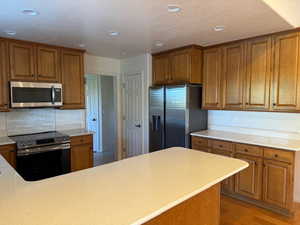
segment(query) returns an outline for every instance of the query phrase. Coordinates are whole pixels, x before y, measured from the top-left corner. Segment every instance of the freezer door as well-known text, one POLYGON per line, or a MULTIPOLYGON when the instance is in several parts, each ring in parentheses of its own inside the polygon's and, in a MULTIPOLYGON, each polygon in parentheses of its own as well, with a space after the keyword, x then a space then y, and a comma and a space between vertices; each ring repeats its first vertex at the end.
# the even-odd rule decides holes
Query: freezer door
POLYGON ((170 86, 166 87, 166 99, 165 128, 165 134, 166 132, 165 138, 166 146, 167 148, 172 147, 185 147, 186 142, 185 138, 186 134, 186 103, 187 87, 184 85, 180 85, 176 86, 170 86))
POLYGON ((164 139, 164 119, 165 121, 164 114, 164 96, 165 90, 163 86, 161 87, 154 87, 150 88, 149 95, 149 147, 149 151, 152 152, 163 149, 165 148, 164 139))

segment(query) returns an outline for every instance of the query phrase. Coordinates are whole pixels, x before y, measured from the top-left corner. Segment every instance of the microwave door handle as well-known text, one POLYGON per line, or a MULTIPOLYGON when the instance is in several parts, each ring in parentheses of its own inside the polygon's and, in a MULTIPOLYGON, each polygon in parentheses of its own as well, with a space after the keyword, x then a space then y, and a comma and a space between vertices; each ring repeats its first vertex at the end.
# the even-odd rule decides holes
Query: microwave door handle
POLYGON ((55 89, 53 85, 51 88, 51 98, 52 104, 55 104, 55 89))

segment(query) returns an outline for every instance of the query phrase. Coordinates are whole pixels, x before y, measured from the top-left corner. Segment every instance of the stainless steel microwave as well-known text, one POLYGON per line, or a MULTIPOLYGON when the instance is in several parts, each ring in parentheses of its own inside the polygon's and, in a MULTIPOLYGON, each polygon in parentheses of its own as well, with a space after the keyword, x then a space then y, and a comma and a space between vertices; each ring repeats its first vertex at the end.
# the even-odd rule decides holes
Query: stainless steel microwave
POLYGON ((19 108, 42 107, 55 107, 62 106, 63 102, 62 89, 62 84, 58 83, 50 83, 28 82, 20 82, 10 81, 10 99, 12 108, 19 108))

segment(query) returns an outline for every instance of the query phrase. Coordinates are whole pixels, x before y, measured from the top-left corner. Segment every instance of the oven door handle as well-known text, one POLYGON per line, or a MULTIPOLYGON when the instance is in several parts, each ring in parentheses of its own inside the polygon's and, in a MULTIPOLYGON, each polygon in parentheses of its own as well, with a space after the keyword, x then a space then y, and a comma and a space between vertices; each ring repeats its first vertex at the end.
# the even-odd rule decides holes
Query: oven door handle
POLYGON ((32 148, 25 149, 19 150, 17 152, 17 156, 26 156, 36 154, 47 152, 55 151, 60 150, 69 150, 70 148, 70 143, 66 143, 58 145, 47 146, 32 148))

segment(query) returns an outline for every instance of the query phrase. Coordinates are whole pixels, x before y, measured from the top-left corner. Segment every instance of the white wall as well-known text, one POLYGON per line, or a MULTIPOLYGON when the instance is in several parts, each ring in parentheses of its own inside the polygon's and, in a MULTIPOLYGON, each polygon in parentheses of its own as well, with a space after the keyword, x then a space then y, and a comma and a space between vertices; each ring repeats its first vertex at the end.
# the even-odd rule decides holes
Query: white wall
POLYGON ((128 58, 121 60, 121 73, 122 75, 126 74, 130 74, 143 73, 144 77, 144 97, 143 101, 144 109, 143 134, 144 138, 143 143, 143 147, 144 153, 150 152, 149 151, 149 142, 148 138, 149 134, 148 135, 149 126, 148 119, 149 121, 148 110, 149 101, 148 94, 148 89, 152 82, 152 56, 149 54, 142 54, 144 55, 139 55, 134 57, 128 58))
POLYGON ((208 129, 228 130, 226 131, 240 132, 250 134, 255 134, 267 136, 282 137, 292 138, 296 139, 300 138, 300 114, 294 113, 263 112, 256 112, 234 111, 226 111, 210 110, 208 114, 208 129))
POLYGON ((57 130, 61 130, 59 131, 74 129, 85 128, 85 110, 64 110, 52 109, 15 109, 10 112, 0 113, 0 136, 17 135, 22 134, 42 132, 57 130))

